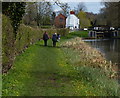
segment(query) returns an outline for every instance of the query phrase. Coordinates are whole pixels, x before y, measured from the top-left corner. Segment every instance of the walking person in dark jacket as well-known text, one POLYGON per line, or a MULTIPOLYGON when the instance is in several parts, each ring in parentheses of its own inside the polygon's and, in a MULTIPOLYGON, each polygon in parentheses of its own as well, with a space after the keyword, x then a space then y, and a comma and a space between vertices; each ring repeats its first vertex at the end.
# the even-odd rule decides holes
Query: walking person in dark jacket
POLYGON ((60 34, 57 34, 57 42, 61 41, 60 40, 60 34))
POLYGON ((57 46, 56 45, 57 39, 57 33, 56 33, 52 35, 53 47, 57 46))
POLYGON ((47 33, 46 31, 43 35, 44 45, 45 46, 47 46, 47 41, 49 38, 48 34, 47 33))

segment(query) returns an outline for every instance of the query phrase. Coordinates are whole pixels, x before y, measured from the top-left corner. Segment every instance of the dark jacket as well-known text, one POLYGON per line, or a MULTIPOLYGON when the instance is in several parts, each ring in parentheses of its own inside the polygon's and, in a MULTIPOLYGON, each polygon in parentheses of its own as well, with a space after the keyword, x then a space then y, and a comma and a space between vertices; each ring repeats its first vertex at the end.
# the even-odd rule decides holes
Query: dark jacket
POLYGON ((48 40, 49 38, 48 34, 46 33, 44 33, 43 36, 43 40, 48 40))
POLYGON ((60 34, 57 34, 57 39, 60 39, 60 34))
POLYGON ((57 43, 57 36, 58 35, 54 34, 52 36, 52 41, 56 41, 57 43))

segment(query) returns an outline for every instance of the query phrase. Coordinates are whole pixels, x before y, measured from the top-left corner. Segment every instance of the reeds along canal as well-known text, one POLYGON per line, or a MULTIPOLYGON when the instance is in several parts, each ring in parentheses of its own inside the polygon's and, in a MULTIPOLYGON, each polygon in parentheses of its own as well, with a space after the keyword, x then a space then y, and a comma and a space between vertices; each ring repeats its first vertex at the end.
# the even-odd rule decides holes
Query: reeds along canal
MULTIPOLYGON (((120 39, 95 39, 91 40, 83 40, 92 46, 93 47, 97 49, 103 53, 105 58, 107 59, 105 60, 107 60, 115 64, 116 64, 116 65, 118 68, 118 76, 120 76, 120 43, 120 39)), ((120 77, 119 78, 119 84, 120 82, 120 77)))

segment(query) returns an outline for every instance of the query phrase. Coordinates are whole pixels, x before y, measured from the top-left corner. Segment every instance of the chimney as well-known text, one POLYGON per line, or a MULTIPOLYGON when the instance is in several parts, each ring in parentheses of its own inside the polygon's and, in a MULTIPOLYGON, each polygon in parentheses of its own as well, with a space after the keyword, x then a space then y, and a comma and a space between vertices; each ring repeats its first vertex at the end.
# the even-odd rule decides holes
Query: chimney
POLYGON ((75 12, 74 11, 70 11, 70 14, 75 14, 75 12))

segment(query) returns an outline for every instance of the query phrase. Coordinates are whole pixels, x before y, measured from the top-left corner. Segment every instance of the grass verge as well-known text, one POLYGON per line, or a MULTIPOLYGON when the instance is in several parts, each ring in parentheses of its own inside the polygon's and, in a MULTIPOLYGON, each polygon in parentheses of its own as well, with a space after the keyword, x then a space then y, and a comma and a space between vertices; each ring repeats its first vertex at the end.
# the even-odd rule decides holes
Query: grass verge
MULTIPOLYGON (((76 38, 62 43, 63 50, 65 55, 67 65, 70 66, 71 66, 71 70, 75 70, 73 73, 71 73, 72 71, 69 73, 67 74, 76 78, 75 79, 79 81, 80 84, 81 80, 85 85, 84 84, 84 89, 85 90, 80 89, 79 93, 82 90, 84 92, 89 92, 89 94, 87 93, 88 96, 118 96, 119 87, 120 87, 117 81, 113 79, 110 79, 110 76, 112 76, 116 74, 116 71, 113 70, 112 67, 109 62, 107 62, 100 52, 95 49, 94 49, 90 47, 79 38, 76 38)), ((80 85, 79 89, 81 87, 80 85)))
POLYGON ((81 37, 84 38, 88 37, 88 31, 75 31, 71 32, 65 36, 62 36, 62 39, 63 41, 66 40, 77 37, 81 37))
POLYGON ((63 44, 62 45, 61 47, 55 47, 57 48, 52 47, 51 48, 52 44, 51 40, 49 40, 48 47, 44 47, 43 45, 43 41, 40 41, 35 44, 30 46, 24 53, 17 57, 12 68, 8 73, 3 75, 3 88, 2 92, 3 96, 118 96, 118 84, 115 80, 111 79, 106 75, 104 70, 103 69, 96 66, 96 62, 90 64, 94 66, 89 66, 89 64, 88 60, 83 59, 89 56, 81 55, 81 51, 76 48, 75 41, 76 43, 76 39, 70 40, 66 43, 65 39, 59 44, 63 44))

